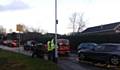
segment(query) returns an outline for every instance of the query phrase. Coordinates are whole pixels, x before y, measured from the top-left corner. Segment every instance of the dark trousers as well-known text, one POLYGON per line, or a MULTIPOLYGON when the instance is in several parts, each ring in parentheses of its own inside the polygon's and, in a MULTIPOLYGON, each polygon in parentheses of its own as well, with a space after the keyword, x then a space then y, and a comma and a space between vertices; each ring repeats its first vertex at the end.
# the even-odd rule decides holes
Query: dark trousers
POLYGON ((48 52, 48 59, 54 61, 55 61, 55 49, 53 50, 48 52))

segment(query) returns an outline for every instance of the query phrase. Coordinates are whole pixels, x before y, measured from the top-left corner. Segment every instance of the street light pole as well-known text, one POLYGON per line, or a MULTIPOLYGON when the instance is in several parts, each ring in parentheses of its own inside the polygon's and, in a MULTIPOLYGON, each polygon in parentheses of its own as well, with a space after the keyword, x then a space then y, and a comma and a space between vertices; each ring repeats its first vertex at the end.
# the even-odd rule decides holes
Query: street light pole
POLYGON ((57 15, 57 0, 55 0, 55 61, 57 64, 58 58, 58 51, 57 38, 57 26, 58 22, 57 15))

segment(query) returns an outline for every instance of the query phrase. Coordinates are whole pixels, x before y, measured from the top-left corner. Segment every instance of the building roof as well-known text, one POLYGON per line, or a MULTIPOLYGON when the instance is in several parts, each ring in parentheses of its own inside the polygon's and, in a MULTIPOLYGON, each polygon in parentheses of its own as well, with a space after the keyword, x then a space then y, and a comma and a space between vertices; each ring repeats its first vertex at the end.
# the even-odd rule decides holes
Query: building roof
POLYGON ((91 33, 100 32, 109 31, 113 31, 119 24, 120 26, 120 22, 115 22, 117 23, 114 23, 103 25, 98 26, 94 27, 87 28, 87 29, 82 32, 83 33, 91 33))

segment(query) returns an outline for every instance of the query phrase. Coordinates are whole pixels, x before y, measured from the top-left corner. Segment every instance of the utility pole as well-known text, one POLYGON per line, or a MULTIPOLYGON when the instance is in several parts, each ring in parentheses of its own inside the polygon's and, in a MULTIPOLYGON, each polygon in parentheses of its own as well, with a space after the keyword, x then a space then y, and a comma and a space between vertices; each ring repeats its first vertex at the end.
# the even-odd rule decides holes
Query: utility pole
POLYGON ((57 38, 57 26, 58 22, 57 15, 57 0, 55 0, 55 61, 57 64, 58 58, 58 51, 57 38))

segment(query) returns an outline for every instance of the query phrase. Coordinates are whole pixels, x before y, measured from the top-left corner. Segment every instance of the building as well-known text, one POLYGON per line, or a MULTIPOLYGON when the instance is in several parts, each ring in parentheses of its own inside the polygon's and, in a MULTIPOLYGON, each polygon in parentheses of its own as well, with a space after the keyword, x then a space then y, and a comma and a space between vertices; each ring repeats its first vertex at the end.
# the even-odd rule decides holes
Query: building
POLYGON ((82 34, 108 34, 119 33, 120 31, 120 22, 115 22, 117 23, 112 23, 98 26, 94 27, 87 28, 87 29, 82 32, 82 34))

